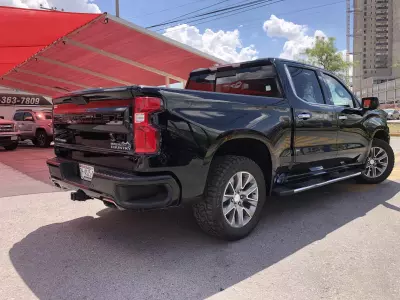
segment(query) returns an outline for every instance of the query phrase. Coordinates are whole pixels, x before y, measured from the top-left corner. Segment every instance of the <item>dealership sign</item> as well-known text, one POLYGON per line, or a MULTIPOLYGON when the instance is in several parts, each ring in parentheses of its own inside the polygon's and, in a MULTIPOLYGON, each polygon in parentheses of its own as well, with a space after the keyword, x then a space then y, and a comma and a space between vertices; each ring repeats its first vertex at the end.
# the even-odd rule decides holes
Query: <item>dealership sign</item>
POLYGON ((42 96, 38 95, 21 94, 17 94, 1 93, 0 96, 0 106, 30 106, 34 105, 35 106, 50 106, 53 104, 52 103, 42 96))

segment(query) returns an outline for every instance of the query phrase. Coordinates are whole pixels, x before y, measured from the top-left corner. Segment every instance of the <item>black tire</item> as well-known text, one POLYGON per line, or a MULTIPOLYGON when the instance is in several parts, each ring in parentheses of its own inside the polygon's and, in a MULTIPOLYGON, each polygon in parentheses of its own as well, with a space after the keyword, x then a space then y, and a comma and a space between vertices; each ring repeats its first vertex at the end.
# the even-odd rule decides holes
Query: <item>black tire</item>
POLYGON ((382 182, 387 179, 390 175, 393 169, 395 161, 395 158, 393 150, 390 145, 386 142, 382 140, 378 139, 374 139, 372 145, 372 147, 379 147, 383 149, 386 153, 388 157, 388 163, 386 169, 382 174, 377 177, 373 178, 369 177, 363 172, 362 175, 357 178, 358 183, 371 184, 378 184, 382 182))
POLYGON ((35 145, 42 148, 46 148, 50 146, 51 142, 51 141, 50 137, 46 134, 45 130, 39 130, 36 132, 35 141, 35 145))
POLYGON ((5 146, 4 145, 5 150, 10 151, 16 150, 18 146, 18 142, 12 144, 11 145, 5 146))
POLYGON ((246 237, 256 226, 260 219, 263 206, 266 200, 266 186, 264 176, 260 167, 253 161, 246 157, 236 156, 224 156, 216 158, 212 164, 210 169, 204 196, 204 200, 193 205, 194 216, 202 230, 211 235, 228 240, 237 240, 246 237), (255 211, 249 222, 242 227, 236 228, 232 227, 225 218, 222 208, 222 200, 225 188, 232 176, 241 171, 250 173, 257 182, 258 190, 258 203, 255 211))

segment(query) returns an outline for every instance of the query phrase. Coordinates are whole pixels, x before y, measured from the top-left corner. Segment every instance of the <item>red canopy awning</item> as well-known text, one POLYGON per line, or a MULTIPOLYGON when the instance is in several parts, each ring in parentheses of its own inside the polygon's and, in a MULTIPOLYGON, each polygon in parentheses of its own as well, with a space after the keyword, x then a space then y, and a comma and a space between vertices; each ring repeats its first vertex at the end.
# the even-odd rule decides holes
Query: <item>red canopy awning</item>
POLYGON ((107 87, 138 84, 149 85, 164 85, 169 82, 184 82, 191 70, 202 67, 209 67, 215 64, 224 62, 216 58, 123 20, 106 14, 85 14, 0 7, 0 85, 53 97, 69 91, 86 88, 107 87))

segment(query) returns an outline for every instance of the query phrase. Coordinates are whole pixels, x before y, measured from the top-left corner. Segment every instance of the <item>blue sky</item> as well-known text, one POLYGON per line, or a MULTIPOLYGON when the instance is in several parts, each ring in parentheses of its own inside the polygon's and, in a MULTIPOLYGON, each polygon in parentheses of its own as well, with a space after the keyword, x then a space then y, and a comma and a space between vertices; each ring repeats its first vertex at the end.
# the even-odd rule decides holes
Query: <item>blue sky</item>
MULTIPOLYGON (((299 59, 304 50, 313 46, 316 37, 322 38, 333 37, 337 39, 336 47, 342 52, 345 48, 345 22, 346 18, 345 9, 345 0, 270 0, 268 5, 227 17, 220 17, 193 23, 193 20, 184 20, 179 24, 171 24, 169 28, 161 29, 159 33, 212 55, 228 62, 234 62, 250 60, 260 57, 281 57, 291 59, 299 59)), ((121 17, 139 25, 145 27, 164 22, 188 13, 215 4, 212 8, 201 11, 202 14, 210 10, 219 9, 250 2, 255 0, 185 0, 120 0, 120 7, 121 17)), ((115 0, 0 0, 0 5, 8 5, 26 8, 55 7, 68 11, 85 12, 107 12, 115 15, 115 0)))
MULTIPOLYGON (((339 2, 340 0, 287 0, 226 18, 224 18, 196 26, 202 34, 206 29, 210 29, 215 32, 219 30, 228 31, 238 29, 243 46, 248 46, 252 43, 259 52, 258 57, 279 56, 287 39, 283 37, 268 37, 263 28, 264 21, 269 19, 272 14, 286 21, 301 25, 306 25, 308 28, 307 34, 312 35, 316 30, 320 30, 328 36, 336 37, 337 41, 336 45, 339 50, 345 49, 345 19, 345 1, 336 4, 299 12, 296 11, 332 3, 339 2)), ((186 0, 149 0, 145 1, 131 0, 120 0, 120 7, 121 17, 139 25, 144 27, 156 24, 203 7, 213 4, 220 1, 214 0, 204 0, 200 1, 186 0), (169 9, 163 12, 158 11, 169 9)), ((115 11, 114 0, 97 0, 93 2, 100 6, 101 11, 114 14, 115 11)), ((242 1, 238 0, 232 0, 213 8, 219 8, 230 4, 234 4, 242 1)))

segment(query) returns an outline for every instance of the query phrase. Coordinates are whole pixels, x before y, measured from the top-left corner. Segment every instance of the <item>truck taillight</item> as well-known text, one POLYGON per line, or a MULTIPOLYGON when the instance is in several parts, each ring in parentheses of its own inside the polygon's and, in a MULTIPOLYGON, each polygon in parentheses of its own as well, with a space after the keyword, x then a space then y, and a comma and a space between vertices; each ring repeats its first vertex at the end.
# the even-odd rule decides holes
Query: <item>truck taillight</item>
POLYGON ((150 154, 158 152, 159 142, 159 132, 151 123, 150 117, 152 113, 156 112, 161 110, 161 99, 154 97, 137 97, 134 101, 134 131, 135 153, 141 153, 150 154))

